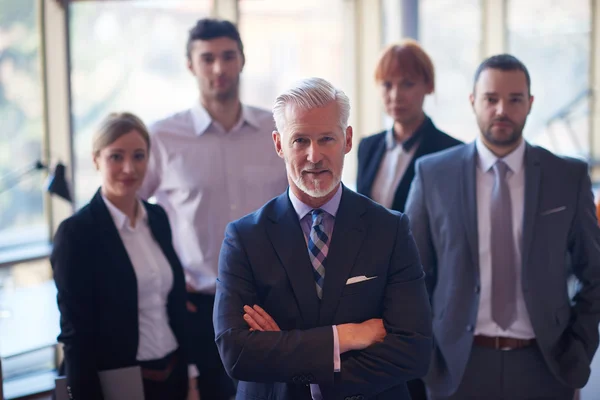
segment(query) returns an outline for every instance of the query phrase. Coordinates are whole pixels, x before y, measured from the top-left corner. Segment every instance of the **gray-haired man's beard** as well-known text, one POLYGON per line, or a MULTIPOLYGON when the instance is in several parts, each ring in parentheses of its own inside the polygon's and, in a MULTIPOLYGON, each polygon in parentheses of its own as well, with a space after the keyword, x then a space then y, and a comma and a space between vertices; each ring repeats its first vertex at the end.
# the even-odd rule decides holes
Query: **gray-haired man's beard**
MULTIPOLYGON (((331 170, 330 173, 332 177, 328 186, 322 187, 323 184, 320 179, 313 179, 306 177, 302 172, 294 181, 298 188, 308 195, 314 198, 321 198, 330 194, 338 185, 341 181, 341 175, 335 175, 331 170)), ((310 163, 301 171, 306 172, 322 170, 323 163, 318 163, 314 164, 310 163)))

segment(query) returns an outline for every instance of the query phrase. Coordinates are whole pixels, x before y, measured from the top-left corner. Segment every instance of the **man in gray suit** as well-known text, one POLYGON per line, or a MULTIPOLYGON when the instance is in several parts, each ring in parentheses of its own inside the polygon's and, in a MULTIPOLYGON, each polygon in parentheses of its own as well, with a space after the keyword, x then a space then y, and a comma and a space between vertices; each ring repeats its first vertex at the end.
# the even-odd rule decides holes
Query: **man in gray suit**
POLYGON ((590 363, 598 345, 598 327, 600 320, 600 239, 587 165, 581 161, 559 157, 542 148, 530 145, 522 137, 522 131, 533 102, 528 71, 520 61, 509 55, 498 55, 485 60, 476 71, 474 89, 470 97, 481 133, 474 143, 454 148, 419 160, 406 211, 421 255, 434 314, 433 324, 435 348, 430 370, 425 380, 431 399, 572 399, 575 388, 584 386, 590 375, 590 363), (579 279, 580 287, 575 296, 570 300, 567 283, 572 274, 579 279))

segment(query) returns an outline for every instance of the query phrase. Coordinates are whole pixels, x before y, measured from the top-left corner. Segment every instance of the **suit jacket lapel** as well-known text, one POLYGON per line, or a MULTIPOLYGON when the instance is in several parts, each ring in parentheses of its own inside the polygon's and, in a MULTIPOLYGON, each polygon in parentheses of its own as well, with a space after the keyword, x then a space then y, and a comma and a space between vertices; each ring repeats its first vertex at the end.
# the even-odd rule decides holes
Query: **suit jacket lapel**
POLYGON ((374 146, 374 153, 372 158, 372 162, 370 163, 365 171, 365 181, 367 185, 364 192, 370 197, 372 196, 372 188, 378 171, 386 151, 385 134, 381 136, 381 140, 374 146))
POLYGON ((148 223, 152 236, 157 243, 168 262, 176 278, 178 273, 176 270, 180 265, 179 261, 176 255, 172 250, 172 243, 168 243, 168 236, 164 226, 162 226, 156 215, 153 211, 152 212, 144 201, 142 204, 145 208, 147 213, 148 223))
POLYGON ((540 161, 536 149, 532 146, 526 143, 525 164, 525 193, 524 204, 523 227, 522 256, 523 271, 527 263, 538 207, 538 199, 540 183, 541 171, 540 161))
POLYGON ((362 217, 366 210, 359 196, 343 186, 342 199, 336 217, 328 255, 326 260, 324 286, 319 319, 319 325, 325 325, 331 323, 336 312, 340 297, 354 264, 363 242, 366 231, 362 217))
POLYGON ((477 196, 476 173, 477 154, 475 142, 465 146, 464 158, 463 158, 461 179, 463 220, 471 254, 472 262, 478 272, 479 266, 479 246, 478 239, 477 196))
MULTIPOLYGON (((100 241, 99 245, 103 246, 107 255, 107 259, 112 259, 115 261, 107 264, 105 268, 110 269, 114 269, 118 276, 115 280, 115 284, 127 288, 127 292, 132 294, 131 298, 135 297, 135 308, 137 311, 137 280, 133 266, 110 213, 100 193, 99 189, 96 194, 90 202, 90 209, 97 223, 100 241)), ((123 304, 130 304, 128 301, 123 304)))
POLYGON ((421 134, 420 142, 415 144, 416 147, 415 152, 397 186, 392 205, 392 209, 404 212, 405 205, 409 190, 415 175, 415 165, 417 160, 424 155, 434 152, 433 147, 434 142, 437 140, 437 130, 428 116, 422 126, 423 131, 421 134))
POLYGON ((317 296, 312 269, 305 238, 297 215, 290 201, 287 192, 277 198, 271 218, 271 224, 267 225, 267 233, 280 260, 287 274, 305 324, 305 328, 316 326, 318 321, 319 307, 319 300, 317 296))

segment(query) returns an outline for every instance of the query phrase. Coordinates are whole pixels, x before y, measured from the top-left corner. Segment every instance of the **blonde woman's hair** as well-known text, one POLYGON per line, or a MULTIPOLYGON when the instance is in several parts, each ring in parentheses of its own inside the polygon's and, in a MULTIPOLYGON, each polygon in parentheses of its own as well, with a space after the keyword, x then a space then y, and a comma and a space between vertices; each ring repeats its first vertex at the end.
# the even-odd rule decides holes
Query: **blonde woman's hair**
POLYGON ((147 145, 149 151, 150 145, 150 137, 146 126, 141 119, 132 113, 123 112, 121 113, 110 113, 103 121, 99 128, 94 135, 92 148, 94 156, 97 156, 101 150, 105 148, 117 140, 122 136, 134 130, 140 133, 147 145))

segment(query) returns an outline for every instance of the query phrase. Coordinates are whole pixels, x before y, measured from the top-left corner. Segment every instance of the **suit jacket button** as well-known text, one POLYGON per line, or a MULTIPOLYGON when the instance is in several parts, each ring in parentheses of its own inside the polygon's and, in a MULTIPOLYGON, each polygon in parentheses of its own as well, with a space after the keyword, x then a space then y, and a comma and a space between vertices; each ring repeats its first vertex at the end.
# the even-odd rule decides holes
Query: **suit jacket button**
POLYGON ((475 288, 475 293, 478 294, 480 293, 480 285, 476 285, 475 288))
POLYGON ((474 326, 469 324, 468 326, 467 324, 466 330, 470 332, 473 332, 474 330, 474 326))

